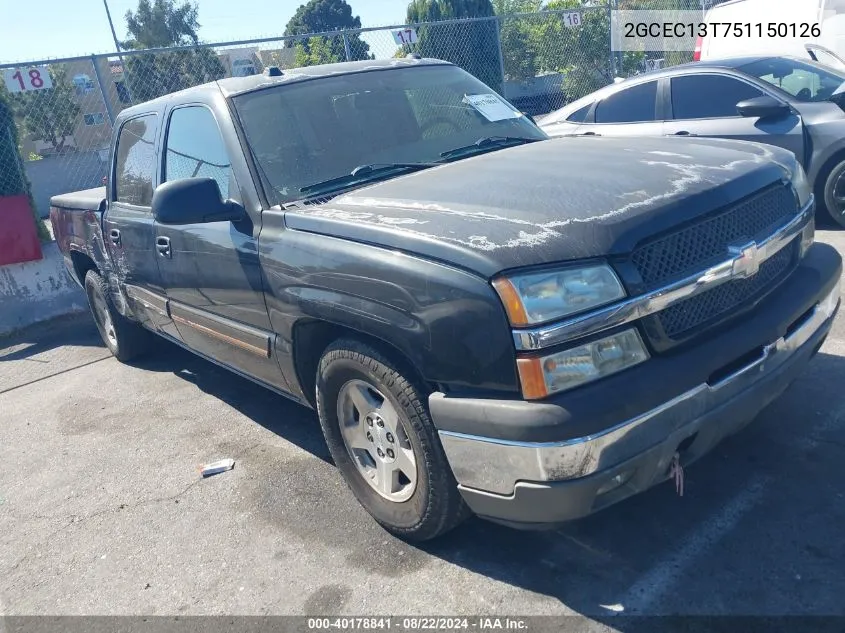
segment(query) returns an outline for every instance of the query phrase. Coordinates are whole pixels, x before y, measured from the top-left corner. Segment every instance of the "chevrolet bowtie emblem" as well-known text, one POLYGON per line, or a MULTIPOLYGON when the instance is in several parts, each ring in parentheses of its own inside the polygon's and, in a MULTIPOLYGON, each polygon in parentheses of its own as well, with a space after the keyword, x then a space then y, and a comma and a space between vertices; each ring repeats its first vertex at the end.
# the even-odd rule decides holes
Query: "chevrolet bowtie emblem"
POLYGON ((741 246, 729 246, 729 254, 734 256, 732 267, 732 276, 738 278, 747 278, 753 276, 758 272, 760 263, 758 245, 753 241, 749 243, 741 246))

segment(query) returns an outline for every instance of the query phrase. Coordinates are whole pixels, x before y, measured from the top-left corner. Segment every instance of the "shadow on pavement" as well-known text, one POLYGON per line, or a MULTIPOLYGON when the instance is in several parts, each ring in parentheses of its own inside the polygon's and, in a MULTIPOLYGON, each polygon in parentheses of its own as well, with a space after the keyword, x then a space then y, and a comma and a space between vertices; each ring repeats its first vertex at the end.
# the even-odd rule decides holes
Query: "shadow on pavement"
POLYGON ((5 336, 0 336, 0 362, 23 360, 53 349, 65 346, 90 347, 105 347, 100 337, 92 318, 88 312, 74 314, 33 325, 5 336))
POLYGON ((317 421, 315 412, 284 397, 212 363, 166 340, 157 337, 154 341, 155 349, 147 356, 132 363, 136 367, 150 371, 171 372, 176 376, 194 384, 203 391, 219 399, 270 431, 325 461, 331 463, 330 456, 317 421))
MULTIPOLYGON (((762 621, 660 619, 632 617, 627 604, 623 616, 616 613, 632 587, 657 566, 666 567, 666 574, 658 574, 654 607, 683 598, 677 613, 735 613, 772 615, 764 599, 779 563, 787 568, 790 562, 781 559, 784 548, 811 546, 799 540, 833 535, 828 513, 805 513, 796 545, 795 526, 779 514, 783 509, 826 504, 831 491, 817 487, 818 472, 805 468, 811 446, 801 441, 812 436, 819 420, 840 409, 837 389, 830 389, 845 379, 845 358, 822 353, 816 357, 804 376, 758 420, 687 469, 684 497, 677 496, 674 487, 666 483, 586 518, 546 532, 522 532, 473 518, 447 536, 433 542, 411 545, 392 539, 384 541, 385 553, 370 564, 387 565, 397 551, 407 559, 433 556, 494 580, 556 600, 573 611, 618 631, 631 632, 663 630, 755 630, 762 621), (763 474, 775 481, 760 502, 767 510, 748 509, 755 513, 690 557, 688 568, 673 570, 673 558, 703 526, 714 523, 727 504, 763 474), (709 565, 707 592, 688 589, 699 565, 709 565), (720 541, 728 538, 754 541, 754 548, 724 550, 720 541), (817 419, 811 422, 804 414, 809 401, 817 419), (759 561, 770 561, 763 571, 759 561), (766 538, 754 538, 758 530, 766 538)), ((273 393, 162 340, 160 352, 136 364, 149 371, 171 372, 230 405, 262 426, 325 461, 330 461, 314 412, 273 393)), ((803 615, 829 612, 838 608, 826 598, 808 604, 805 598, 784 593, 773 613, 803 615)), ((845 564, 845 554, 837 544, 824 564, 841 569, 845 564)), ((340 512, 355 500, 337 499, 340 512)), ((767 630, 780 630, 773 622, 766 621, 767 630)), ((841 579, 837 588, 845 591, 845 579, 841 579)), ((388 576, 390 570, 372 570, 388 576)))

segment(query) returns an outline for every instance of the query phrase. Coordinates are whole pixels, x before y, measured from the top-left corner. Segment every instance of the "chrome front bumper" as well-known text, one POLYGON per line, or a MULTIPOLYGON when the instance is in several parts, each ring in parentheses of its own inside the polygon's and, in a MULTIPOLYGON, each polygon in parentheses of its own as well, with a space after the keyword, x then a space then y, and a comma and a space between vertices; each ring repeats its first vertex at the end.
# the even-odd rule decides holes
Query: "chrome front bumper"
MULTIPOLYGON (((561 442, 538 443, 502 440, 440 430, 439 435, 460 489, 502 499, 515 495, 517 487, 523 484, 536 487, 543 482, 568 482, 585 478, 595 479, 600 473, 606 473, 624 483, 626 463, 636 467, 637 458, 649 454, 648 473, 664 473, 675 453, 699 435, 704 438, 692 452, 695 458, 750 421, 763 408, 781 394, 820 345, 830 328, 840 301, 840 283, 837 279, 836 285, 783 337, 765 346, 759 357, 712 384, 702 384, 647 412, 597 434, 561 442)), ((596 485, 594 492, 599 496, 607 486, 596 485)), ((651 484, 661 476, 649 474, 651 484)))

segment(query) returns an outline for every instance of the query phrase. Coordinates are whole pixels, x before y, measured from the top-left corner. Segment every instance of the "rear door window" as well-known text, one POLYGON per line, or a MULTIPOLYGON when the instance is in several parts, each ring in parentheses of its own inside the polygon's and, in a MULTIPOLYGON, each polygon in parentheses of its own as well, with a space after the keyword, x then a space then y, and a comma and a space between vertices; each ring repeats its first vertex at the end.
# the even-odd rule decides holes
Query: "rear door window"
POLYGON ((715 75, 690 75, 671 78, 671 89, 674 119, 700 119, 738 117, 737 104, 742 101, 764 95, 761 90, 745 82, 730 77, 715 75))
POLYGON ((147 207, 151 205, 154 175, 156 167, 155 139, 157 128, 157 117, 154 113, 131 119, 123 124, 119 136, 116 151, 115 178, 115 200, 122 203, 147 207))
POLYGON ((577 123, 582 123, 585 121, 588 114, 593 104, 591 103, 579 109, 566 118, 566 121, 577 123))
POLYGON ((595 123, 623 123, 652 122, 656 120, 657 80, 631 87, 609 96, 598 104, 595 115, 595 123))

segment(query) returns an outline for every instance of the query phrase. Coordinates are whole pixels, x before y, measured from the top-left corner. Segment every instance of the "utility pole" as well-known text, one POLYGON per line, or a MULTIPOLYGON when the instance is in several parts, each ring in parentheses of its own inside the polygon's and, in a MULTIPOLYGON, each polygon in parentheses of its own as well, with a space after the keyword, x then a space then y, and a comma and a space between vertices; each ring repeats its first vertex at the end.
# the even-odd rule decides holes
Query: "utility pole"
MULTIPOLYGON (((121 47, 117 37, 107 0, 103 0, 103 2, 116 50, 126 82, 125 84, 128 95, 130 101, 134 101, 130 85, 128 69, 121 53, 121 47)), ((101 85, 101 89, 105 95, 105 88, 101 85)))
POLYGON ((103 2, 111 31, 116 49, 118 53, 121 51, 120 45, 116 35, 116 33, 108 5, 107 0, 103 0, 103 2))

